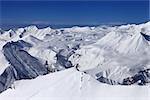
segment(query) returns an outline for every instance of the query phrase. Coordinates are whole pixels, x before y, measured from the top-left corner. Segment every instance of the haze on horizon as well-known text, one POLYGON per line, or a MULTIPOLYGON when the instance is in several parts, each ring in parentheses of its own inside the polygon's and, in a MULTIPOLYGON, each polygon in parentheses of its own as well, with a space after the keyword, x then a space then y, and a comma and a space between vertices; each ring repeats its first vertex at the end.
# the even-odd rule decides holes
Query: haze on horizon
POLYGON ((126 0, 109 0, 103 1, 105 0, 89 1, 84 0, 80 1, 59 1, 43 0, 45 1, 39 0, 33 0, 31 1, 27 0, 23 1, 19 0, 15 1, 16 0, 9 1, 11 0, 4 0, 0 1, 1 6, 0 21, 0 27, 3 28, 7 28, 14 27, 18 25, 32 25, 30 24, 39 25, 93 25, 110 24, 119 25, 117 24, 137 23, 141 23, 149 21, 149 0, 130 0, 132 1, 126 0))

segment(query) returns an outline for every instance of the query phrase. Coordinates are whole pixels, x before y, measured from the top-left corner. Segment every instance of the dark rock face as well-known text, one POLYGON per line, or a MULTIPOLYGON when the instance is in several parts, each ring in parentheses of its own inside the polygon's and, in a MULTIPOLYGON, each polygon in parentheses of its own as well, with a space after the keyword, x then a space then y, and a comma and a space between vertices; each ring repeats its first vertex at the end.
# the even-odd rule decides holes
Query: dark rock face
POLYGON ((56 55, 57 60, 57 64, 59 64, 64 67, 66 68, 70 68, 73 67, 72 62, 68 60, 71 55, 75 53, 75 51, 79 49, 80 47, 80 45, 78 44, 76 45, 71 48, 68 47, 67 49, 61 49, 56 55))
POLYGON ((96 76, 97 76, 97 80, 100 82, 105 83, 112 85, 133 85, 131 84, 145 85, 150 82, 150 69, 147 69, 143 70, 138 72, 138 73, 131 77, 125 78, 122 83, 120 83, 105 77, 103 77, 101 73, 97 73, 96 76))
POLYGON ((39 60, 34 57, 33 57, 25 51, 21 49, 25 46, 18 45, 20 44, 17 42, 11 42, 13 43, 8 43, 3 47, 4 53, 4 54, 6 58, 15 69, 16 69, 18 76, 19 79, 25 79, 34 78, 38 76, 39 75, 43 75, 47 73, 47 71, 46 67, 39 62, 39 60))
POLYGON ((68 60, 69 57, 67 56, 70 55, 68 56, 72 55, 68 53, 65 57, 65 55, 63 55, 62 51, 63 53, 63 50, 61 51, 60 52, 56 54, 57 59, 57 63, 60 64, 60 65, 66 67, 64 68, 68 68, 73 67, 71 61, 68 60))
POLYGON ((59 54, 56 55, 57 59, 57 63, 58 63, 66 68, 68 68, 73 67, 71 61, 67 61, 69 60, 64 56, 59 54))
POLYGON ((148 41, 150 41, 150 36, 145 34, 141 33, 144 38, 148 41))
POLYGON ((106 83, 112 85, 119 85, 120 83, 110 79, 106 78, 102 76, 97 79, 99 82, 106 83))
POLYGON ((41 64, 39 60, 34 57, 33 57, 27 52, 23 50, 24 47, 28 47, 32 46, 27 43, 23 41, 18 41, 20 42, 11 42, 10 44, 10 42, 5 45, 4 45, 3 49, 4 53, 4 55, 11 65, 10 67, 6 68, 2 75, 0 77, 0 92, 4 91, 5 90, 10 87, 12 83, 16 80, 27 79, 31 79, 36 77, 40 75, 44 75, 48 73, 48 71, 46 67, 42 63, 41 64))
POLYGON ((124 79, 122 84, 125 85, 129 85, 137 83, 139 85, 145 85, 150 82, 150 72, 149 74, 150 69, 145 69, 147 70, 139 71, 138 73, 131 77, 127 77, 129 78, 124 79))
POLYGON ((11 67, 6 68, 4 72, 3 73, 2 75, 1 73, 0 80, 0 93, 7 89, 7 88, 11 87, 11 83, 12 85, 13 83, 16 79, 15 78, 15 70, 13 66, 9 66, 11 67))

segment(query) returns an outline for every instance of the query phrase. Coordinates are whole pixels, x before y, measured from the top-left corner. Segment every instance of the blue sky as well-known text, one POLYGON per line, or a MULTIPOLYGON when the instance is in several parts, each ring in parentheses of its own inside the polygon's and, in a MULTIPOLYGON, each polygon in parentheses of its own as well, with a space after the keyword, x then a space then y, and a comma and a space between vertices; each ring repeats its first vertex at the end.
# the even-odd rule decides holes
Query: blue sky
POLYGON ((73 25, 88 25, 109 24, 114 24, 135 23, 140 23, 145 22, 149 20, 149 4, 148 0, 123 0, 125 1, 118 0, 114 0, 86 1, 87 0, 79 1, 50 1, 43 0, 45 1, 39 0, 35 1, 35 0, 30 1, 28 0, 24 1, 14 0, 10 1, 10 0, 6 1, 2 0, 4 1, 0 1, 1 5, 1 9, 0 18, 1 24, 5 25, 10 24, 53 24, 60 25, 58 24, 73 25))

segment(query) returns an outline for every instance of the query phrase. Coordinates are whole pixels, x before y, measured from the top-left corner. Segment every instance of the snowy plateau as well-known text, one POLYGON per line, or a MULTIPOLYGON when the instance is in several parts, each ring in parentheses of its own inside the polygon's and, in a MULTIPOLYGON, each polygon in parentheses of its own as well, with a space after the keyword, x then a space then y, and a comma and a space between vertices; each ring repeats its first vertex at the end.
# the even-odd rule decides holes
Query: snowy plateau
POLYGON ((76 26, 69 28, 65 28, 53 29, 50 27, 40 29, 35 26, 29 26, 22 28, 16 28, 8 30, 8 31, 0 29, 0 100, 150 100, 150 21, 139 25, 133 24, 124 25, 116 26, 100 26, 90 27, 88 26, 84 27, 80 27, 76 26))

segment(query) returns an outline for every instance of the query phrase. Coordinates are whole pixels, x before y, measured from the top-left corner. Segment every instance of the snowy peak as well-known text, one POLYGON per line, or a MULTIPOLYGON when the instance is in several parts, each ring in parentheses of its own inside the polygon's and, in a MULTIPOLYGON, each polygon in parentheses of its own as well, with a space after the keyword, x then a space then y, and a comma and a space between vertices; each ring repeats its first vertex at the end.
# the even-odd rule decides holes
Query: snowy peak
POLYGON ((93 45, 93 46, 109 50, 111 49, 116 51, 120 53, 127 54, 137 53, 141 52, 145 52, 145 50, 148 50, 150 45, 149 44, 148 42, 140 32, 137 32, 133 34, 127 33, 111 32, 110 33, 106 35, 101 39, 94 44, 93 45))
POLYGON ((33 32, 37 31, 39 29, 35 26, 29 26, 24 28, 26 31, 33 32))
POLYGON ((112 80, 112 84, 117 83, 122 83, 124 79, 132 76, 138 73, 142 69, 146 69, 150 68, 150 52, 149 54, 150 48, 149 40, 150 34, 150 22, 138 25, 133 24, 129 25, 113 26, 108 26, 88 27, 90 26, 82 27, 75 27, 69 28, 53 29, 49 27, 41 29, 39 29, 35 26, 30 26, 23 28, 13 29, 6 31, 1 31, 0 38, 0 66, 4 66, 0 68, 0 92, 4 91, 4 90, 8 89, 15 80, 27 78, 27 79, 36 78, 37 76, 46 74, 49 72, 53 72, 63 70, 72 67, 76 67, 81 71, 85 71, 94 78, 97 79, 97 74, 101 75, 107 80, 112 80))
POLYGON ((131 37, 132 38, 127 39, 123 42, 121 43, 119 48, 118 49, 119 52, 121 53, 128 54, 132 54, 137 53, 146 52, 147 49, 147 51, 150 50, 150 45, 149 45, 147 40, 145 40, 145 38, 139 33, 135 34, 131 37))
MULTIPOLYGON (((77 65, 80 70, 89 72, 94 78, 95 76, 96 78, 95 73, 100 73, 104 75, 108 78, 114 80, 116 80, 120 82, 125 78, 129 77, 137 73, 138 73, 139 70, 149 68, 150 62, 150 52, 149 54, 150 48, 149 41, 145 38, 141 31, 144 26, 145 28, 145 25, 140 24, 142 25, 131 25, 115 27, 116 29, 113 30, 108 33, 103 37, 98 40, 96 41, 98 42, 85 46, 84 45, 81 49, 77 50, 75 54, 70 57, 71 62, 72 60, 73 65, 77 65)), ((149 32, 149 30, 148 30, 144 32, 149 32)))

